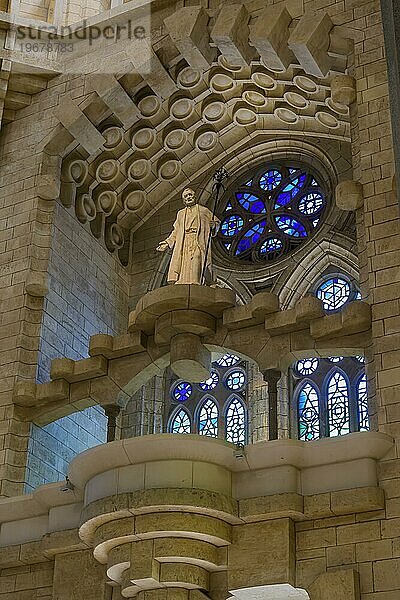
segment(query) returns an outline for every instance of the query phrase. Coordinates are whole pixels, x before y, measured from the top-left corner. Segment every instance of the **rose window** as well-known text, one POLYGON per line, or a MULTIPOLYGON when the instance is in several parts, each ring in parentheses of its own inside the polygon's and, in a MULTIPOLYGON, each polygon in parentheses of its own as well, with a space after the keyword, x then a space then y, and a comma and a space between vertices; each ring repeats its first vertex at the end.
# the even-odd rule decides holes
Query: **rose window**
POLYGON ((221 213, 221 226, 217 237, 219 245, 225 255, 242 261, 253 262, 273 261, 290 252, 312 236, 321 223, 327 207, 324 190, 317 178, 303 166, 286 166, 282 165, 272 166, 264 165, 250 181, 247 176, 224 200, 221 213))

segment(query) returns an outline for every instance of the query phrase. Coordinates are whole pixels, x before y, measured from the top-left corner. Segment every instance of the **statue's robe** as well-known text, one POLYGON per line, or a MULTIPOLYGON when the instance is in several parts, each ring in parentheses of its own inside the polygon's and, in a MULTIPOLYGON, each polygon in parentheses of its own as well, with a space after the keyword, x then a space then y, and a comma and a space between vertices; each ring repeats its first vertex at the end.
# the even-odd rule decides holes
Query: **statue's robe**
POLYGON ((185 207, 178 212, 171 235, 165 240, 173 251, 168 276, 168 283, 179 284, 199 284, 203 283, 210 285, 213 281, 211 261, 211 246, 209 242, 212 223, 216 229, 220 221, 205 207, 197 204, 190 207, 185 207), (204 282, 201 281, 204 268, 204 282))

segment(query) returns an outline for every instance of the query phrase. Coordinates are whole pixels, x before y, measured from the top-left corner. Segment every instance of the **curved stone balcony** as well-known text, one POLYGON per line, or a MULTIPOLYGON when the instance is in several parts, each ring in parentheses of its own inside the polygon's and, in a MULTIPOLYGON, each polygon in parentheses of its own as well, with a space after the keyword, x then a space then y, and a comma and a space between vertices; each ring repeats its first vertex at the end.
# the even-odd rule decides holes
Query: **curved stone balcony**
POLYGON ((161 434, 117 441, 95 447, 76 457, 70 467, 69 477, 75 489, 69 491, 58 483, 40 487, 31 495, 0 501, 1 547, 32 541, 38 554, 51 556, 73 546, 91 548, 96 561, 105 566, 110 585, 118 586, 123 598, 136 597, 140 600, 164 598, 202 600, 219 588, 230 591, 236 598, 308 598, 295 589, 295 574, 291 549, 295 541, 295 521, 379 510, 384 507, 383 491, 377 485, 376 461, 386 455, 393 445, 390 436, 375 432, 365 432, 307 443, 295 440, 281 440, 262 442, 239 449, 224 441, 196 435, 161 434), (68 536, 74 529, 78 531, 72 541, 68 536), (259 587, 258 595, 245 592, 259 587))

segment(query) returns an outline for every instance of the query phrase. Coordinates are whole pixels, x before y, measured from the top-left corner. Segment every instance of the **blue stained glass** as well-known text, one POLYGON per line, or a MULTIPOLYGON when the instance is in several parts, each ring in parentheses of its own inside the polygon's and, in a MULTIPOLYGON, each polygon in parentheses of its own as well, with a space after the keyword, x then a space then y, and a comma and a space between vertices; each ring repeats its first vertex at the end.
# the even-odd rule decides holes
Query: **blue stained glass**
POLYGON ((320 437, 319 406, 319 400, 318 393, 314 386, 306 382, 303 386, 299 394, 298 401, 299 423, 299 439, 304 441, 315 440, 320 437))
POLYGON ((252 194, 248 193, 236 193, 236 197, 239 202, 246 210, 250 210, 250 212, 256 214, 265 213, 266 209, 264 203, 256 196, 252 194))
POLYGON ((238 233, 244 226, 244 222, 242 218, 238 215, 230 215, 222 222, 221 227, 221 231, 223 235, 231 237, 238 233))
POLYGON ((190 383, 186 382, 181 382, 177 384, 176 384, 174 388, 173 387, 172 395, 175 400, 179 402, 183 402, 187 401, 190 397, 192 393, 192 387, 190 383))
POLYGON ((275 205, 275 209, 279 209, 280 207, 285 206, 291 202, 293 198, 297 195, 303 186, 305 182, 306 178, 306 174, 301 174, 300 176, 296 177, 289 183, 284 187, 281 193, 277 197, 275 205))
POLYGON ((248 262, 277 261, 282 256, 292 251, 299 243, 308 239, 321 224, 327 202, 324 196, 323 189, 315 177, 300 165, 287 165, 268 165, 256 172, 252 179, 243 178, 234 192, 234 196, 226 199, 222 223, 217 237, 221 249, 227 256, 248 262), (261 219, 266 220, 260 224, 261 219))
POLYGON ((333 363, 337 363, 342 361, 344 357, 342 356, 338 356, 336 357, 328 357, 328 360, 332 362, 333 363))
POLYGON ((188 414, 185 409, 180 409, 173 419, 170 425, 169 429, 170 433, 179 434, 191 434, 191 424, 190 419, 188 414))
POLYGON ((236 391, 240 390, 245 385, 246 379, 244 371, 238 369, 238 370, 233 371, 226 377, 225 384, 227 388, 236 391))
POLYGON ((361 301, 362 300, 362 296, 360 292, 359 291, 356 293, 355 300, 361 301))
POLYGON ((365 363, 365 357, 360 355, 361 356, 357 356, 355 357, 357 361, 359 361, 361 363, 365 363))
POLYGON ((260 180, 259 185, 261 189, 271 191, 275 189, 281 183, 282 179, 282 175, 279 171, 274 169, 275 170, 270 170, 261 176, 260 180))
POLYGON ((288 215, 284 215, 280 216, 276 216, 275 219, 277 226, 287 235, 298 238, 301 237, 307 237, 307 233, 303 225, 296 219, 288 215))
POLYGON ((219 382, 219 377, 218 375, 215 371, 211 374, 210 378, 205 381, 200 383, 199 386, 202 390, 206 390, 205 391, 214 389, 218 384, 219 382))
POLYGON ((348 282, 340 278, 337 277, 329 279, 320 285, 317 291, 317 297, 323 301, 323 306, 325 310, 336 310, 340 308, 349 300, 350 292, 350 286, 348 282))
POLYGON ((312 215, 319 211, 323 205, 323 199, 320 193, 313 192, 306 195, 302 197, 298 204, 299 211, 307 215, 312 215))
POLYGON ((282 247, 283 245, 282 241, 278 238, 268 238, 262 245, 260 249, 260 254, 267 254, 279 251, 282 247))
POLYGON ((262 220, 262 222, 256 224, 244 234, 243 238, 239 241, 236 252, 236 256, 244 252, 253 246, 260 238, 264 230, 266 222, 262 220))

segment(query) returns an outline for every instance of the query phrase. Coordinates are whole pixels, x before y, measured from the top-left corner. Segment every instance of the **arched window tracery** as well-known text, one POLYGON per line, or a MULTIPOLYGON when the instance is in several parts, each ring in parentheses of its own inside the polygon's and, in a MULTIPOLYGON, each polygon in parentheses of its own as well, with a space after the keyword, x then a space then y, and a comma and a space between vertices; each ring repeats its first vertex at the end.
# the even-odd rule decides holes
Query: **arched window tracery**
POLYGON ((289 253, 312 236, 320 225, 328 211, 328 195, 321 178, 304 165, 279 162, 261 165, 250 179, 246 176, 237 182, 225 196, 220 213, 221 225, 217 238, 222 254, 236 261, 247 262, 270 262, 280 258, 289 253))
POLYGON ((244 445, 246 441, 246 411, 244 403, 238 396, 235 395, 229 399, 228 404, 225 410, 225 430, 226 428, 225 436, 226 440, 237 445, 244 445))
MULTIPOLYGON (((367 382, 364 366, 365 360, 361 355, 350 357, 338 355, 324 358, 307 358, 299 360, 291 367, 290 372, 294 392, 293 396, 299 439, 306 441, 323 437, 344 435, 356 431, 365 431, 369 429, 367 382)), ((347 303, 361 298, 357 285, 349 276, 339 273, 327 273, 312 287, 312 292, 323 301, 324 308, 328 313, 342 310, 347 303)))
POLYGON ((327 402, 328 424, 328 435, 332 437, 346 434, 350 432, 349 403, 349 392, 348 385, 344 376, 338 369, 330 375, 326 385, 327 385, 327 402))
POLYGON ((198 418, 198 434, 213 437, 218 437, 218 425, 219 411, 217 405, 215 401, 212 397, 208 397, 201 403, 198 418))
POLYGON ((357 431, 369 431, 369 424, 367 390, 367 381, 364 369, 364 365, 359 356, 349 357, 337 357, 319 358, 317 368, 306 376, 302 375, 303 361, 298 361, 291 369, 291 374, 294 384, 294 397, 298 434, 299 439, 306 441, 313 440, 323 437, 333 437, 357 431))
POLYGON ((184 408, 180 408, 179 410, 174 412, 171 416, 168 429, 169 433, 183 434, 187 434, 191 433, 191 422, 190 417, 188 413, 184 408))
POLYGON ((223 438, 232 443, 239 445, 245 444, 247 440, 247 409, 246 405, 247 383, 247 367, 245 361, 233 354, 227 353, 212 364, 212 370, 208 379, 198 384, 194 384, 181 380, 175 380, 170 387, 167 402, 167 430, 171 433, 196 433, 213 437, 223 438))

